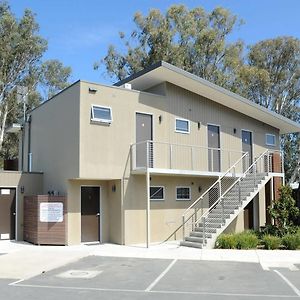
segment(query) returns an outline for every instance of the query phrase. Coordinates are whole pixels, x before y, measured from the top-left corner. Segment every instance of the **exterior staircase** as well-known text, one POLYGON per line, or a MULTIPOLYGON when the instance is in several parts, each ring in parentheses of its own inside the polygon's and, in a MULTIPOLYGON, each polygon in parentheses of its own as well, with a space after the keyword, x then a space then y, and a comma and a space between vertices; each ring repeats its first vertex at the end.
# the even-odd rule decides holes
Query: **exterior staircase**
POLYGON ((201 248, 213 248, 217 238, 239 214, 256 195, 265 184, 270 180, 271 176, 269 172, 271 160, 268 150, 263 153, 245 170, 245 166, 249 161, 248 153, 244 154, 238 161, 187 209, 183 215, 183 220, 182 227, 184 239, 180 244, 182 246, 201 248), (208 209, 204 212, 203 205, 205 202, 210 204, 208 209), (237 170, 244 170, 246 171, 238 173, 237 170), (203 214, 199 216, 199 211, 203 214))

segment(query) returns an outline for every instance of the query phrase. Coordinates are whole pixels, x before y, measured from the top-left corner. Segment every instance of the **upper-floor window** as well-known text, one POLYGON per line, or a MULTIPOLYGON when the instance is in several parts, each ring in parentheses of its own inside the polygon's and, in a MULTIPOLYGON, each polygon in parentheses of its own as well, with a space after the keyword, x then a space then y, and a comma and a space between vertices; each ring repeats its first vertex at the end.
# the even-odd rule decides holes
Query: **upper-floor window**
POLYGON ((99 106, 97 105, 92 105, 91 114, 91 120, 93 121, 105 123, 111 123, 112 121, 112 111, 110 107, 99 106))
POLYGON ((176 132, 185 133, 189 133, 190 131, 190 124, 189 120, 177 118, 175 120, 175 130, 176 132))
POLYGON ((190 200, 191 198, 191 188, 189 187, 176 187, 176 200, 190 200))
POLYGON ((153 200, 164 200, 164 187, 162 186, 151 186, 150 189, 150 199, 153 200))
POLYGON ((276 146, 276 136, 273 134, 266 134, 266 145, 272 146, 276 146))

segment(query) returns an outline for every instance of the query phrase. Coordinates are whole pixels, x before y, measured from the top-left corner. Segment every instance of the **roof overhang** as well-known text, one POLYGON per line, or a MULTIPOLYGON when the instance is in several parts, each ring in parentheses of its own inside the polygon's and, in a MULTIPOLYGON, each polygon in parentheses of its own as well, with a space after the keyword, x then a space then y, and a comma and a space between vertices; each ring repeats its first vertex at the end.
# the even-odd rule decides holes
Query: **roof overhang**
POLYGON ((11 126, 6 129, 6 132, 9 133, 19 133, 17 132, 21 131, 22 127, 22 125, 17 123, 13 123, 11 126))
POLYGON ((165 62, 161 61, 127 78, 116 83, 115 86, 120 86, 126 83, 130 83, 133 89, 142 91, 154 86, 163 82, 169 82, 175 85, 212 100, 220 104, 228 107, 239 112, 252 117, 262 122, 280 130, 280 134, 300 132, 300 124, 293 121, 267 109, 249 100, 221 87, 199 77, 174 66, 165 62))

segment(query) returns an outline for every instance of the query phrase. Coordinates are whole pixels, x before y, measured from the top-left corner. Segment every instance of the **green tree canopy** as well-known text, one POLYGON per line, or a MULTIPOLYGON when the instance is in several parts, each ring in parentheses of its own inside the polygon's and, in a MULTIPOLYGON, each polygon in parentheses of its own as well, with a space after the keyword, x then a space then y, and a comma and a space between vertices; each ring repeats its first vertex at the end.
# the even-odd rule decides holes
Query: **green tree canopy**
POLYGON ((39 104, 42 100, 47 98, 68 85, 67 81, 71 73, 71 69, 63 66, 58 60, 52 60, 42 63, 42 57, 47 48, 47 41, 39 35, 39 25, 36 23, 34 14, 29 10, 25 10, 22 18, 17 18, 12 12, 7 2, 0 1, 0 156, 6 158, 11 158, 17 156, 17 137, 12 134, 5 134, 5 130, 8 125, 17 121, 19 117, 23 115, 23 102, 26 97, 26 108, 30 109, 39 104), (23 99, 19 99, 17 90, 19 86, 26 87, 26 94, 23 99), (44 90, 44 97, 40 92, 44 90))

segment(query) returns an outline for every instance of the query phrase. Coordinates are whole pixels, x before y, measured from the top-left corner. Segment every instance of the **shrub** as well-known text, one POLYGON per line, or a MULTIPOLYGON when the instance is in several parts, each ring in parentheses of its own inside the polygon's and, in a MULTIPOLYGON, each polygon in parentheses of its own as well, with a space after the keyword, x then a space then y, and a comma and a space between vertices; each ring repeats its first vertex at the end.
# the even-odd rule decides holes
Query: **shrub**
POLYGON ((237 246, 238 249, 250 249, 257 248, 258 242, 259 242, 258 238, 254 233, 249 231, 246 231, 238 234, 236 234, 237 246))
POLYGON ((264 235, 262 239, 263 245, 264 245, 266 249, 271 250, 277 249, 279 248, 281 243, 281 239, 279 237, 270 235, 264 235))
POLYGON ((237 246, 236 235, 232 234, 221 234, 217 239, 216 244, 216 248, 223 249, 235 249, 237 246))
POLYGON ((292 250, 296 250, 299 246, 300 248, 300 235, 298 234, 286 234, 282 239, 282 244, 287 248, 285 249, 292 250))

